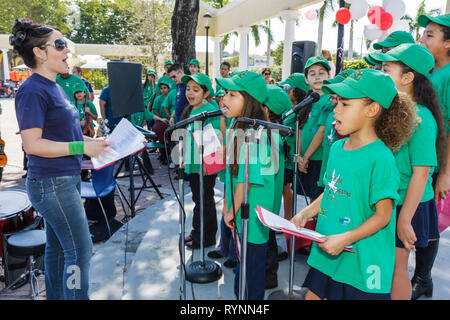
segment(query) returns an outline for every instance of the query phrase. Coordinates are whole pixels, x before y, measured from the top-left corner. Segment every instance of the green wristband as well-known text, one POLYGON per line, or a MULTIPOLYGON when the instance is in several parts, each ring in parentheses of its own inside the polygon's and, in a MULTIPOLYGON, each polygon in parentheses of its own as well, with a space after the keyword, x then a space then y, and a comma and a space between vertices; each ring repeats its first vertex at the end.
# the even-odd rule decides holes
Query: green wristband
POLYGON ((84 153, 84 141, 75 141, 73 142, 69 142, 69 151, 70 155, 79 155, 84 153))

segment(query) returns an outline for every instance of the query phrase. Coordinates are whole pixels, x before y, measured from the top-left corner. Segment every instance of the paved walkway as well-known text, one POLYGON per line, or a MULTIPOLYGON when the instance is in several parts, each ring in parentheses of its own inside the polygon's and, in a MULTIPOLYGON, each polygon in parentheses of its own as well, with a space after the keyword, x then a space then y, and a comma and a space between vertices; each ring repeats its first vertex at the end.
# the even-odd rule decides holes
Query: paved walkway
MULTIPOLYGON (((180 262, 178 245, 179 227, 179 213, 178 204, 170 185, 167 172, 167 166, 160 166, 154 154, 151 158, 155 169, 154 180, 161 185, 160 189, 164 196, 162 201, 154 191, 148 189, 142 193, 136 205, 136 217, 116 232, 108 241, 94 244, 94 254, 91 261, 90 278, 90 299, 120 300, 157 299, 179 300, 180 296, 179 266, 180 262)), ((4 112, 0 117, 0 125, 2 136, 6 143, 6 152, 8 156, 8 165, 5 170, 0 190, 12 188, 25 190, 22 166, 23 154, 21 150, 20 136, 14 134, 18 129, 15 117, 13 99, 0 99, 4 112)), ((215 261, 222 267, 223 275, 218 281, 207 284, 192 284, 186 281, 186 299, 235 299, 233 291, 234 275, 232 270, 222 266, 225 259, 215 261)), ((434 283, 434 295, 432 299, 450 299, 450 228, 441 234, 439 252, 432 272, 434 283)), ((294 289, 299 289, 307 272, 306 256, 296 252, 295 256, 294 289)), ((289 260, 280 261, 278 277, 279 287, 266 291, 266 298, 274 291, 284 290, 288 288, 289 260)), ((190 232, 192 221, 192 197, 188 187, 185 195, 186 223, 186 233, 190 232)), ((219 222, 223 199, 223 185, 217 181, 215 191, 216 208, 219 222)), ((25 299, 29 288, 25 286, 19 289, 1 296, 0 299, 25 299)), ((186 266, 199 259, 199 250, 195 250, 193 256, 191 250, 186 249, 186 266)), ((125 215, 117 201, 116 206, 118 210, 116 219, 120 220, 125 215)), ((278 245, 282 247, 287 246, 282 235, 277 235, 278 245)), ((412 275, 414 268, 414 254, 411 254, 409 270, 412 275)), ((123 179, 118 181, 122 189, 126 191, 127 180, 123 179)), ((302 197, 298 197, 298 210, 305 205, 302 197)), ((215 248, 205 248, 205 258, 207 252, 215 248)), ((40 282, 42 288, 43 280, 41 275, 40 282)), ((4 285, 0 282, 0 291, 4 285)), ((40 298, 46 298, 44 293, 40 298)))

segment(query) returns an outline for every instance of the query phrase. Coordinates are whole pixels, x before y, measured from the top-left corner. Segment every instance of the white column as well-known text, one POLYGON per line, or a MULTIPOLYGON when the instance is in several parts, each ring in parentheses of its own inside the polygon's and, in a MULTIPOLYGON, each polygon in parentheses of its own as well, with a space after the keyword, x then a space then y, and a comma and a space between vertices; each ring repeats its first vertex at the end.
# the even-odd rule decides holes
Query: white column
POLYGON ((291 71, 292 48, 292 44, 295 39, 295 24, 300 15, 299 11, 295 10, 285 10, 280 12, 280 16, 285 22, 285 33, 283 53, 283 61, 282 76, 282 80, 286 79, 290 75, 291 71))
POLYGON ((240 39, 239 60, 239 71, 242 71, 248 69, 248 59, 249 55, 248 50, 248 35, 251 30, 251 28, 238 28, 236 31, 238 32, 240 39))
POLYGON ((215 79, 219 77, 220 77, 220 63, 221 65, 220 56, 221 56, 220 51, 221 46, 220 45, 221 41, 223 41, 223 37, 211 37, 212 42, 213 40, 214 46, 213 66, 213 73, 212 77, 213 87, 216 88, 216 84, 215 79))
POLYGON ((9 71, 10 71, 9 68, 8 51, 7 49, 1 49, 2 53, 3 53, 2 57, 3 71, 3 78, 4 80, 8 80, 10 78, 9 71))

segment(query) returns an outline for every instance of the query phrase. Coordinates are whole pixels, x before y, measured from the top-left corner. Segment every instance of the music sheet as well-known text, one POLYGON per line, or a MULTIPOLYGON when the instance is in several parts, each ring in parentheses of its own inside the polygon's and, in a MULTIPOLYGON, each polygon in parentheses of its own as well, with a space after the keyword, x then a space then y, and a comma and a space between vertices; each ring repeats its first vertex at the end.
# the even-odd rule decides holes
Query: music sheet
POLYGON ((94 169, 99 169, 141 150, 145 147, 146 140, 144 135, 138 130, 126 119, 122 117, 122 119, 113 131, 107 138, 107 140, 111 145, 105 149, 105 152, 96 157, 92 157, 91 160, 94 169))

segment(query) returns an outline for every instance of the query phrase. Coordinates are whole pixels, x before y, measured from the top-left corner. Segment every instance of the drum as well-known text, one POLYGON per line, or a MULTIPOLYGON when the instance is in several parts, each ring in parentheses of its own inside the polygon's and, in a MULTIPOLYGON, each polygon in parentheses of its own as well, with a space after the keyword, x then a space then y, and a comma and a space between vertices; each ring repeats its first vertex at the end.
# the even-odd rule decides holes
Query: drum
POLYGON ((21 230, 33 223, 35 216, 34 210, 31 205, 26 192, 19 190, 1 190, 0 193, 0 260, 2 265, 3 263, 4 254, 3 249, 3 235, 16 232, 21 230))

